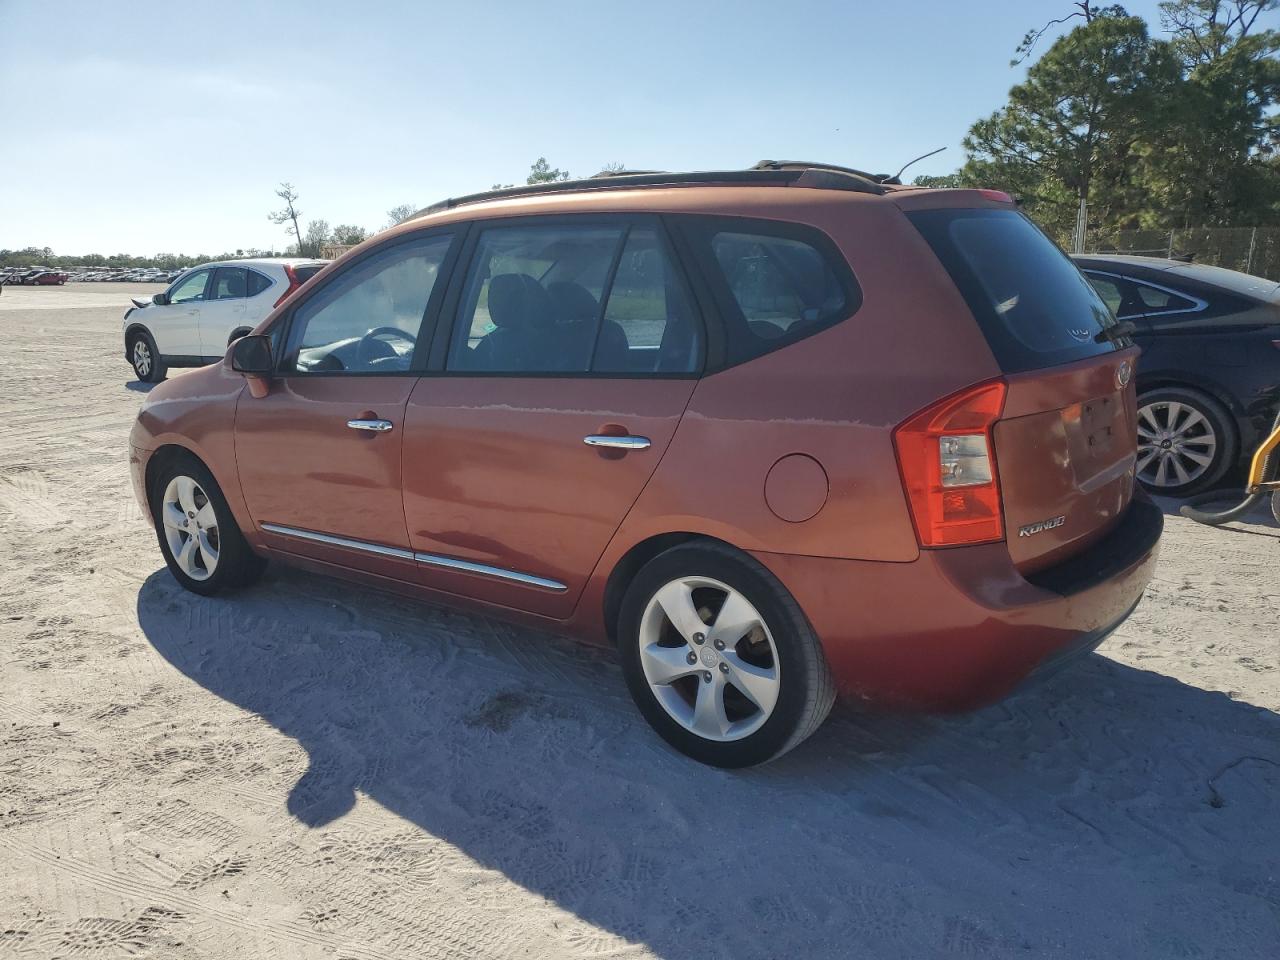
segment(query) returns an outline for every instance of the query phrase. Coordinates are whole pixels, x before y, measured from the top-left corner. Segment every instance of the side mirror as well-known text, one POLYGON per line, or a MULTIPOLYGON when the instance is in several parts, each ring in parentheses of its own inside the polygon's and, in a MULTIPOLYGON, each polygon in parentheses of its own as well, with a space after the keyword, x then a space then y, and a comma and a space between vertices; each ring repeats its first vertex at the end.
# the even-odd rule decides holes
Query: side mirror
POLYGON ((240 373, 262 377, 271 375, 273 365, 272 360, 270 338, 264 335, 248 335, 235 340, 231 348, 231 368, 240 373))
POLYGON ((167 305, 171 302, 167 293, 162 292, 154 295, 151 302, 155 305, 167 305))

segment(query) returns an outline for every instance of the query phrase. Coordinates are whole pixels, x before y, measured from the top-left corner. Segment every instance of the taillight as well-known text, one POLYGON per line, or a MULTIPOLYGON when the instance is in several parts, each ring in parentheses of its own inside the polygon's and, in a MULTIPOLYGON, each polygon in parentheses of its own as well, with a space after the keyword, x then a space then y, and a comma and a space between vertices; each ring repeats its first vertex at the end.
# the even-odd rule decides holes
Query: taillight
POLYGON ((991 189, 979 189, 978 193, 987 199, 1004 203, 1014 203, 1014 198, 1008 193, 1003 191, 991 189))
POLYGON ((996 469, 992 429, 1001 414, 1006 393, 1004 381, 995 381, 972 387, 946 398, 916 414, 895 429, 893 436, 903 481, 919 541, 924 548, 999 541, 1004 537, 1000 491, 996 469))
POLYGON ((285 264, 284 268, 288 281, 288 287, 273 305, 273 309, 278 307, 296 291, 302 284, 291 265, 285 264))

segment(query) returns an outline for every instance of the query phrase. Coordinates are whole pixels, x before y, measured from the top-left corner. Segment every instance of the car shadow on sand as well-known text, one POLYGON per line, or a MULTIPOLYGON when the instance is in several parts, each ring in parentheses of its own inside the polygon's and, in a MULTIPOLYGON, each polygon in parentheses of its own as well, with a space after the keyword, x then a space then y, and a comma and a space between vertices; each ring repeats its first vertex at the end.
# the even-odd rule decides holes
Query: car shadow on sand
POLYGON ((127 390, 134 392, 148 393, 156 387, 156 383, 145 382, 138 380, 126 382, 125 386, 127 390))
POLYGON ((1269 711, 1096 655, 988 710, 954 717, 863 715, 846 705, 807 743, 768 767, 730 773, 701 766, 668 750, 634 712, 613 654, 483 618, 393 598, 369 589, 273 568, 261 585, 232 599, 204 599, 182 592, 164 570, 149 577, 137 597, 138 622, 158 653, 194 682, 265 721, 306 749, 310 768, 279 792, 278 801, 302 824, 333 829, 362 795, 588 923, 674 960, 708 957, 1167 956, 1272 956, 1280 935, 1280 809, 1280 718, 1269 711))

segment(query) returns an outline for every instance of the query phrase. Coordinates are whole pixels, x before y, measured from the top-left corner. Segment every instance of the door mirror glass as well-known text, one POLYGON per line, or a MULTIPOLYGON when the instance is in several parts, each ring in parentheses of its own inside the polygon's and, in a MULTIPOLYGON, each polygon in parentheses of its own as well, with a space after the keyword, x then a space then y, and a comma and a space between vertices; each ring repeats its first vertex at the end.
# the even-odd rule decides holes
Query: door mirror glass
POLYGON ((152 299, 152 303, 159 306, 168 305, 170 301, 167 293, 162 292, 154 295, 152 299))
POLYGON ((268 376, 272 370, 272 359, 270 339, 264 335, 249 335, 234 341, 231 350, 231 361, 232 369, 241 373, 262 376, 268 376))

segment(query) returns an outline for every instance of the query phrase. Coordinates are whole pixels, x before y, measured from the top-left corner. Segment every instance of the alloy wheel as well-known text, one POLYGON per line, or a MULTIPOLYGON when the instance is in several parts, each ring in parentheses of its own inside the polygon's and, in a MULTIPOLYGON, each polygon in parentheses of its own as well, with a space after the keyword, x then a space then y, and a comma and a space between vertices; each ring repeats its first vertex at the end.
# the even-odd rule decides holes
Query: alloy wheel
POLYGON ((772 715, 780 691, 780 663, 775 642, 762 616, 745 596, 723 582, 708 578, 686 577, 668 582, 651 597, 641 618, 639 633, 640 666, 654 696, 668 715, 691 733, 708 740, 724 742, 741 739, 757 731, 772 715))
POLYGON ((133 349, 133 363, 137 374, 144 379, 150 374, 153 362, 150 349, 144 339, 138 339, 135 343, 133 349))
POLYGON ((180 475, 173 478, 166 487, 161 503, 161 522, 168 547, 179 568, 192 580, 203 581, 213 575, 218 563, 220 542, 217 517, 209 497, 199 484, 190 477, 180 475))
POLYGON ((1218 442, 1214 429, 1203 413, 1188 404, 1172 400, 1160 400, 1139 407, 1137 473, 1143 482, 1155 488, 1180 487, 1193 482, 1206 473, 1213 464, 1218 442))

